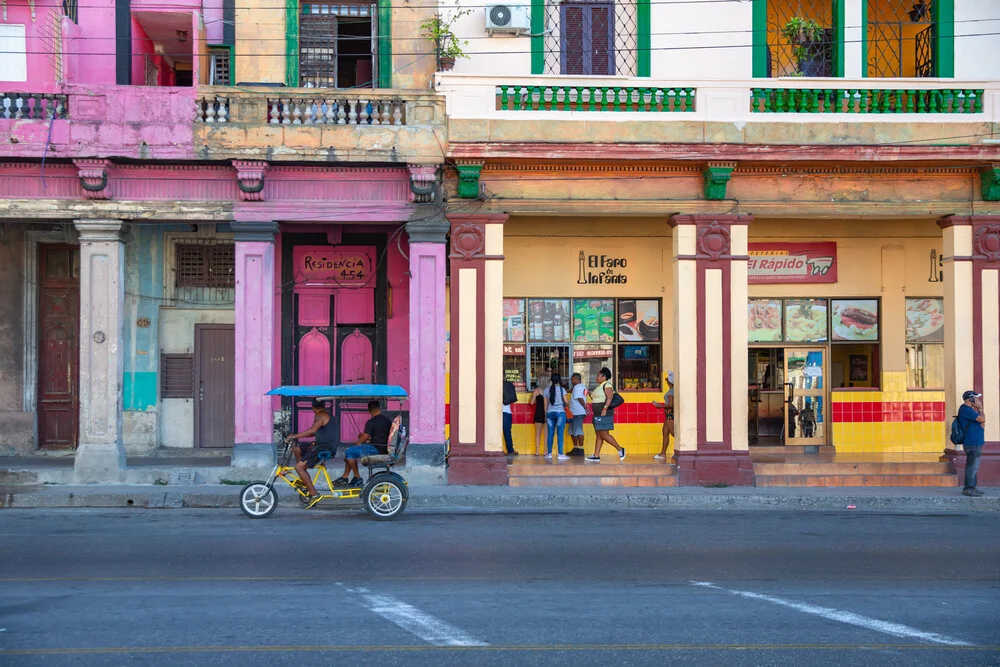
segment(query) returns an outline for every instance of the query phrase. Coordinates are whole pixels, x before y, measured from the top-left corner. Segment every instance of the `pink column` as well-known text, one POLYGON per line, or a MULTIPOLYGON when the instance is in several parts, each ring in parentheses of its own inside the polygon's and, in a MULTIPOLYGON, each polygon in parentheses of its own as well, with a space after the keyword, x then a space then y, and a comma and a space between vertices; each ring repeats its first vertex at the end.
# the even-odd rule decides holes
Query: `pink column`
POLYGON ((271 222, 233 222, 236 249, 235 268, 235 444, 232 462, 233 467, 249 467, 270 466, 273 461, 273 418, 270 400, 264 394, 272 388, 274 289, 274 236, 278 224, 271 222))
POLYGON ((407 473, 411 476, 415 473, 426 482, 444 483, 445 445, 445 349, 446 297, 445 293, 446 263, 446 242, 449 224, 445 219, 431 219, 407 223, 406 230, 409 237, 410 304, 410 368, 409 407, 410 445, 407 452, 407 473))

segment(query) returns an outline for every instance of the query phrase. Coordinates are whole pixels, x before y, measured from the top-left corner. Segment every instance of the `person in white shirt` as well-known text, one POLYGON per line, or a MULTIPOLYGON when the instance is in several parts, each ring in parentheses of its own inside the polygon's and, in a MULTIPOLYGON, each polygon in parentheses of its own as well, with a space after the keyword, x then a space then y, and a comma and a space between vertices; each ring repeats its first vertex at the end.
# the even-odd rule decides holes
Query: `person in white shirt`
POLYGON ((570 411, 572 416, 570 422, 569 432, 574 448, 579 448, 583 453, 584 445, 584 437, 583 424, 587 411, 587 405, 586 401, 587 391, 586 387, 582 382, 582 377, 580 373, 574 373, 571 377, 571 390, 570 411))
POLYGON ((552 459, 552 453, 553 437, 556 437, 558 444, 558 461, 568 460, 569 457, 564 454, 564 433, 567 416, 566 411, 566 403, 567 393, 561 384, 561 377, 556 373, 552 373, 552 383, 549 388, 546 402, 547 408, 546 414, 547 426, 547 450, 546 459, 552 459))

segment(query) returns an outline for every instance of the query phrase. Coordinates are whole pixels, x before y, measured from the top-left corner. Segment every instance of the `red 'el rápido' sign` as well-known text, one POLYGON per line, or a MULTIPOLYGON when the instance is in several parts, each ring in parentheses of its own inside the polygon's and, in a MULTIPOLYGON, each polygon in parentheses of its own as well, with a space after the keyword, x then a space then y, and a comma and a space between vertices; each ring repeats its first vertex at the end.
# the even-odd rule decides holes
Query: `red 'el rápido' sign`
POLYGON ((808 283, 837 283, 837 244, 833 242, 820 242, 816 243, 749 243, 748 282, 752 284, 808 283))

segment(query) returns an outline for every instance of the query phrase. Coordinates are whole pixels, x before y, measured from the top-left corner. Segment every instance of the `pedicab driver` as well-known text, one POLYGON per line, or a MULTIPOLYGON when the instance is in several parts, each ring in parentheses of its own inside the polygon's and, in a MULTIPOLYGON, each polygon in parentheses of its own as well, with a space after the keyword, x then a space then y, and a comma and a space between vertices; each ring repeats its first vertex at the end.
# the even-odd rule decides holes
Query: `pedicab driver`
POLYGON ((370 417, 365 426, 364 431, 359 437, 356 445, 348 448, 345 452, 345 468, 343 476, 333 482, 339 486, 362 486, 364 482, 361 477, 358 466, 358 461, 363 457, 380 454, 388 454, 388 439, 392 426, 392 420, 381 413, 379 401, 373 400, 367 405, 370 417), (353 474, 353 479, 348 481, 348 474, 353 474))
POLYGON ((321 452, 330 452, 331 458, 336 452, 337 447, 334 423, 331 416, 325 409, 325 404, 317 399, 313 399, 312 406, 315 416, 314 422, 310 428, 300 433, 290 435, 284 440, 288 442, 306 437, 315 436, 314 442, 303 453, 303 449, 297 442, 293 447, 293 452, 297 461, 295 467, 297 474, 306 486, 311 499, 319 495, 307 470, 316 466, 321 452))

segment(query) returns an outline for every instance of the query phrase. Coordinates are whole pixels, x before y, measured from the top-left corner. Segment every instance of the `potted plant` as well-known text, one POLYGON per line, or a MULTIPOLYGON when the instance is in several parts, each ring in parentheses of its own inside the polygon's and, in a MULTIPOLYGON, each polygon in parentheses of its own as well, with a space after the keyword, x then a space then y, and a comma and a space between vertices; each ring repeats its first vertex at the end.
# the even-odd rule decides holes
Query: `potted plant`
POLYGON ((822 76, 829 76, 828 70, 830 65, 829 43, 828 30, 812 19, 793 16, 788 21, 781 29, 781 35, 793 48, 793 55, 796 61, 798 75, 811 77, 822 76))
POLYGON ((435 45, 438 69, 442 71, 450 71, 458 58, 467 58, 468 56, 463 49, 468 46, 468 41, 458 39, 452 30, 452 25, 457 19, 472 12, 469 8, 450 12, 446 14, 438 13, 431 18, 424 21, 420 26, 422 36, 433 41, 435 45))

